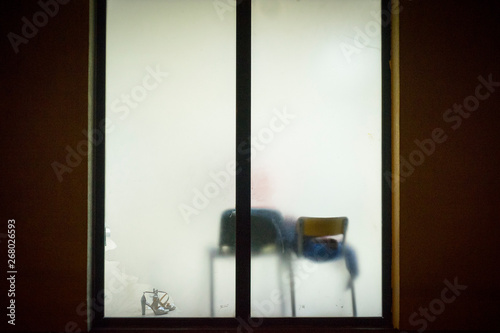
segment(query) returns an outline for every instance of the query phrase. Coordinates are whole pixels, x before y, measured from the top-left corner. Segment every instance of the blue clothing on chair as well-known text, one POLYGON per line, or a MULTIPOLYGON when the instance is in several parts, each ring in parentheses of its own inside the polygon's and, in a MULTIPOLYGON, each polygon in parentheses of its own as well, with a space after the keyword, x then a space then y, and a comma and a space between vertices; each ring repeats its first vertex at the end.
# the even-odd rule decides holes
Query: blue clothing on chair
MULTIPOLYGON (((289 249, 297 253, 298 251, 297 244, 298 240, 296 228, 296 220, 284 218, 279 211, 271 209, 259 208, 251 208, 251 222, 252 252, 258 252, 266 246, 272 244, 277 246, 279 252, 284 252, 289 249)), ((304 237, 303 244, 303 256, 309 260, 317 262, 326 262, 336 260, 340 258, 345 257, 347 267, 353 277, 358 276, 358 268, 356 255, 354 250, 349 246, 340 242, 333 237, 304 237)), ((227 246, 234 251, 235 241, 235 221, 236 215, 234 209, 230 209, 223 212, 221 229, 220 246, 227 246)))
POLYGON ((346 265, 353 278, 358 275, 358 267, 356 255, 354 249, 347 245, 341 243, 334 239, 311 237, 304 237, 303 254, 305 258, 317 262, 324 262, 336 260, 344 256, 346 261, 346 265))

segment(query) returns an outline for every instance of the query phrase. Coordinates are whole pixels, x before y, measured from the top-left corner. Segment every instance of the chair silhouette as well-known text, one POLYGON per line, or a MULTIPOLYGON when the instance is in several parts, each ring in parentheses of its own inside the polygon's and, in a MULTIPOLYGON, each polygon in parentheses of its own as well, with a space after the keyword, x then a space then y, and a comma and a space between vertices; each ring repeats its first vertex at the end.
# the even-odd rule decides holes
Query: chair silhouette
MULTIPOLYGON (((348 217, 326 217, 322 218, 314 217, 300 217, 297 221, 296 228, 297 238, 296 251, 298 257, 303 257, 316 262, 324 262, 344 258, 349 275, 348 287, 350 288, 352 300, 353 316, 356 317, 357 313, 353 280, 358 273, 356 259, 353 250, 345 245, 348 222, 348 217)), ((295 298, 294 292, 292 286, 292 297, 295 298)), ((295 308, 292 312, 295 313, 295 308)))
MULTIPOLYGON (((292 317, 296 316, 294 275, 292 261, 292 251, 296 253, 298 258, 304 258, 312 261, 323 262, 344 259, 349 273, 349 279, 348 286, 351 291, 353 317, 357 316, 355 293, 353 281, 358 273, 356 258, 353 250, 345 244, 348 221, 348 217, 329 217, 325 218, 311 217, 300 217, 293 226, 294 233, 290 226, 285 223, 281 214, 276 210, 252 208, 251 213, 251 246, 252 256, 264 253, 276 253, 280 255, 281 262, 287 265, 289 272, 292 317)), ((236 214, 234 209, 230 209, 223 212, 221 220, 219 243, 217 248, 210 252, 210 282, 211 316, 214 317, 214 261, 216 257, 234 255, 236 244, 236 214)))
MULTIPOLYGON (((251 208, 251 249, 252 255, 257 255, 267 253, 277 253, 282 258, 288 259, 289 247, 286 246, 282 233, 282 227, 283 217, 278 211, 270 209, 251 208)), ((210 252, 210 282, 211 316, 215 316, 214 309, 214 261, 216 257, 234 255, 236 246, 236 213, 234 209, 229 209, 224 211, 221 217, 220 234, 218 247, 210 252)))
MULTIPOLYGON (((252 254, 256 254, 264 252, 270 252, 278 250, 284 252, 284 242, 281 233, 281 224, 283 220, 282 216, 278 211, 269 209, 261 209, 253 208, 251 211, 251 248, 252 254)), ((236 229, 236 213, 234 209, 229 209, 222 213, 221 221, 219 243, 219 251, 225 254, 234 253, 235 249, 236 229)))

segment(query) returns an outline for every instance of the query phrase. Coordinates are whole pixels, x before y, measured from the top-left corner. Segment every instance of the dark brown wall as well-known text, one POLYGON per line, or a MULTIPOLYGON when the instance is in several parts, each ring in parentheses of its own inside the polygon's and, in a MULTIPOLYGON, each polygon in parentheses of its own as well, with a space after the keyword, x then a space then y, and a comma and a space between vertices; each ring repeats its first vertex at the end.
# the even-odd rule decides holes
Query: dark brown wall
MULTIPOLYGON (((0 233, 7 233, 7 219, 16 219, 16 329, 25 331, 40 330, 63 330, 67 322, 74 321, 86 329, 83 316, 77 315, 76 308, 86 299, 87 225, 87 161, 85 156, 72 172, 64 174, 62 183, 57 179, 51 165, 55 161, 65 164, 66 146, 75 148, 79 141, 85 139, 81 131, 87 128, 88 13, 88 2, 75 0, 60 6, 58 13, 44 24, 42 19, 37 33, 27 30, 27 43, 19 44, 19 52, 15 53, 7 36, 12 32, 22 37, 23 16, 33 23, 33 15, 42 10, 36 1, 1 1, 1 8, 1 100, 1 166, 0 233)), ((0 238, 1 312, 0 331, 15 328, 6 323, 7 289, 5 276, 7 260, 6 238, 0 238)))
MULTIPOLYGON (((485 329, 500 328, 497 318, 500 312, 500 277, 497 261, 500 250, 499 242, 500 202, 499 197, 500 131, 500 47, 499 1, 413 1, 405 0, 400 17, 401 125, 401 156, 408 161, 413 152, 413 161, 418 163, 415 140, 431 139, 433 129, 442 128, 447 141, 436 144, 435 151, 401 183, 401 327, 405 329, 421 329, 424 325, 420 315, 410 322, 412 313, 431 304, 438 315, 427 320, 429 329, 485 329), (489 74, 498 85, 468 118, 463 118, 459 127, 456 121, 446 122, 443 116, 454 104, 461 105, 468 96, 475 95, 479 75, 488 78, 489 74), (455 278, 467 288, 441 312, 439 301, 445 278, 452 282, 455 278)), ((488 92, 481 88, 480 93, 488 92)))
MULTIPOLYGON (((467 96, 474 95, 479 75, 500 82, 499 51, 500 25, 496 22, 500 8, 496 1, 443 1, 403 0, 401 16, 401 157, 417 163, 418 147, 414 141, 431 138, 433 129, 441 128, 447 140, 435 145, 435 150, 401 183, 401 325, 403 329, 423 329, 423 316, 412 317, 412 313, 431 304, 439 314, 425 320, 428 329, 500 329, 497 319, 500 309, 499 270, 497 266, 500 206, 498 165, 500 161, 498 133, 500 122, 497 112, 500 104, 500 87, 479 105, 454 131, 442 116, 454 103, 461 104, 467 96), (440 312, 439 306, 445 279, 452 281, 468 286, 440 312)), ((4 1, 1 5, 1 57, 0 61, 2 90, 1 145, 1 184, 0 265, 2 273, 6 271, 6 227, 8 219, 16 219, 17 270, 16 289, 16 330, 63 331, 69 322, 75 322, 77 328, 86 328, 80 306, 86 298, 87 232, 87 161, 85 157, 58 181, 52 167, 54 160, 66 165, 67 147, 75 149, 85 138, 81 131, 87 128, 88 2, 74 0, 59 7, 59 12, 15 53, 7 37, 9 31, 22 36, 23 16, 31 21, 40 8, 36 1, 4 1)), ((1 278, 2 309, 6 307, 8 285, 1 278)), ((13 330, 2 313, 1 330, 13 330)))

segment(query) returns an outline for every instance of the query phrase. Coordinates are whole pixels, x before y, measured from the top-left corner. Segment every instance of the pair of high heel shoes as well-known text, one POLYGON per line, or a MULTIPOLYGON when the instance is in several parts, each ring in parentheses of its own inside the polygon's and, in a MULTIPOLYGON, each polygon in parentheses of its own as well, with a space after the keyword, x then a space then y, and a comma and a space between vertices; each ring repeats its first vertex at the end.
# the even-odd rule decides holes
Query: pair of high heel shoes
POLYGON ((176 309, 176 306, 172 303, 168 302, 170 298, 166 292, 160 291, 157 289, 153 289, 153 291, 147 291, 143 292, 143 296, 141 297, 141 301, 142 315, 145 315, 146 307, 147 306, 153 311, 155 315, 163 315, 167 313, 176 309), (146 299, 146 294, 153 294, 151 303, 148 303, 146 299), (163 294, 160 299, 159 292, 163 294), (167 295, 167 298, 164 302, 163 300, 167 295))

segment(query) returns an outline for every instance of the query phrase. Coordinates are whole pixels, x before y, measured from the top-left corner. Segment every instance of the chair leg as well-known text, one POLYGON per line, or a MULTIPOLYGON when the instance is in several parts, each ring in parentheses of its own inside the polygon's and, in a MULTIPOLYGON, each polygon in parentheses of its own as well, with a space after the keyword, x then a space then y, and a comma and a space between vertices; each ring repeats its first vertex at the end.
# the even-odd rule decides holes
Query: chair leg
POLYGON ((288 259, 286 259, 290 276, 289 275, 290 291, 291 301, 292 317, 296 317, 296 313, 295 294, 295 285, 294 280, 293 267, 290 253, 288 253, 286 257, 288 259))
POLYGON ((282 277, 285 271, 285 269, 289 269, 286 266, 285 268, 287 259, 286 254, 285 256, 281 256, 278 265, 278 272, 277 276, 278 280, 278 285, 280 289, 281 301, 280 303, 281 307, 281 315, 285 317, 286 309, 286 308, 284 300, 285 291, 284 290, 284 283, 282 283, 282 277))
POLYGON ((210 313, 211 317, 215 317, 213 302, 214 304, 214 262, 215 250, 211 250, 209 255, 210 257, 210 264, 209 268, 210 272, 209 271, 210 277, 210 313))
POLYGON ((352 278, 350 278, 350 286, 352 299, 353 317, 357 317, 357 311, 355 295, 354 283, 352 278))

